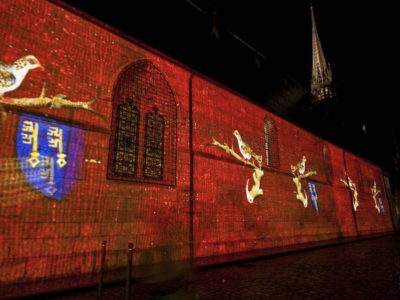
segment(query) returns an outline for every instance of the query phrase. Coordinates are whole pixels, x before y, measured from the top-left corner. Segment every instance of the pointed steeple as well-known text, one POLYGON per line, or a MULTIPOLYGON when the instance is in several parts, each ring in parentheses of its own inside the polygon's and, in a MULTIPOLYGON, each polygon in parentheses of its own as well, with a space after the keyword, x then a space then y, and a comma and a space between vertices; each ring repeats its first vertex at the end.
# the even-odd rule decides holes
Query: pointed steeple
POLYGON ((326 63, 325 57, 322 48, 320 40, 318 34, 315 20, 313 8, 311 3, 312 32, 312 42, 313 60, 311 86, 311 93, 315 95, 320 100, 328 99, 334 97, 334 85, 332 79, 332 75, 330 65, 326 63))

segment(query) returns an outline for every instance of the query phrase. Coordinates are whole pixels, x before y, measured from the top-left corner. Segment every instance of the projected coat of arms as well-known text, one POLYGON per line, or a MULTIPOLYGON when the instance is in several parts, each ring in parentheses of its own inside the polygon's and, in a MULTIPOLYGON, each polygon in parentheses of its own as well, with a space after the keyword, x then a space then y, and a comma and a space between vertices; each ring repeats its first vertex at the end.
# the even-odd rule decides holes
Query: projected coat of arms
POLYGON ((316 190, 316 182, 312 180, 307 180, 307 182, 309 193, 311 200, 312 205, 315 211, 319 212, 318 200, 318 196, 316 190))
POLYGON ((59 200, 71 189, 76 180, 76 176, 79 172, 82 160, 77 160, 78 155, 81 153, 83 142, 83 131, 61 124, 49 119, 23 114, 20 118, 17 136, 17 153, 21 170, 29 184, 46 196, 59 200))

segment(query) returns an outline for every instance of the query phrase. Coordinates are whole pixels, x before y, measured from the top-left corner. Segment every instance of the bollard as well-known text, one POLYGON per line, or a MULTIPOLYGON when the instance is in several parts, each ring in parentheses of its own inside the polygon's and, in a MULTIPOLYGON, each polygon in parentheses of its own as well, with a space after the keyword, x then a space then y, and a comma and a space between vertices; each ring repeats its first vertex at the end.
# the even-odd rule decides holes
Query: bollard
POLYGON ((127 269, 126 288, 126 300, 129 300, 130 298, 131 277, 132 261, 133 249, 133 245, 134 244, 130 243, 128 245, 128 260, 127 269))
POLYGON ((101 295, 103 288, 103 281, 105 265, 106 247, 107 242, 103 240, 102 245, 101 262, 99 275, 99 279, 98 294, 101 295))

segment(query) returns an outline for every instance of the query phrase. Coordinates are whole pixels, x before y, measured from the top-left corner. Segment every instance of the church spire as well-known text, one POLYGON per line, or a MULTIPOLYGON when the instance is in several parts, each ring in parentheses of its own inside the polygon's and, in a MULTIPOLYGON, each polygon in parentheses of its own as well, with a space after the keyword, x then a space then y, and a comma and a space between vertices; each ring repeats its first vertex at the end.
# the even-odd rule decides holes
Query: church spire
POLYGON ((312 32, 312 42, 313 60, 311 86, 311 93, 315 95, 320 100, 328 99, 329 98, 333 98, 334 94, 332 76, 330 65, 326 63, 321 44, 318 34, 315 20, 313 8, 311 3, 312 32))

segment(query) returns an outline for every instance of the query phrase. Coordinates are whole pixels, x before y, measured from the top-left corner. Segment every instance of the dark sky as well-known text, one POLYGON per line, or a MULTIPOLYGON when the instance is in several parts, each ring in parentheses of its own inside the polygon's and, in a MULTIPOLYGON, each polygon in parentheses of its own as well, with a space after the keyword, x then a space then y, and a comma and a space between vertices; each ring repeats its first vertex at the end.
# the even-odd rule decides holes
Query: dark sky
MULTIPOLYGON (((169 55, 195 69, 233 88, 261 103, 263 96, 262 86, 273 85, 273 78, 267 74, 285 72, 294 78, 306 89, 310 90, 311 64, 311 29, 310 2, 305 0, 253 1, 179 0, 111 1, 94 3, 80 0, 63 0, 79 9, 169 55), (261 59, 262 69, 258 69, 254 64, 255 54, 231 35, 232 32, 260 51, 268 60, 261 59), (217 23, 221 38, 218 42, 210 33, 213 26, 213 14, 214 6, 217 11, 217 23), (190 2, 196 5, 200 10, 196 9, 190 2)), ((313 4, 318 30, 325 56, 331 64, 334 79, 338 88, 338 95, 349 115, 354 115, 354 120, 361 124, 367 125, 369 135, 376 145, 387 148, 389 154, 393 146, 392 131, 400 128, 398 120, 398 111, 394 108, 398 99, 396 94, 397 62, 394 45, 399 26, 393 2, 326 0, 314 0, 313 4)))

